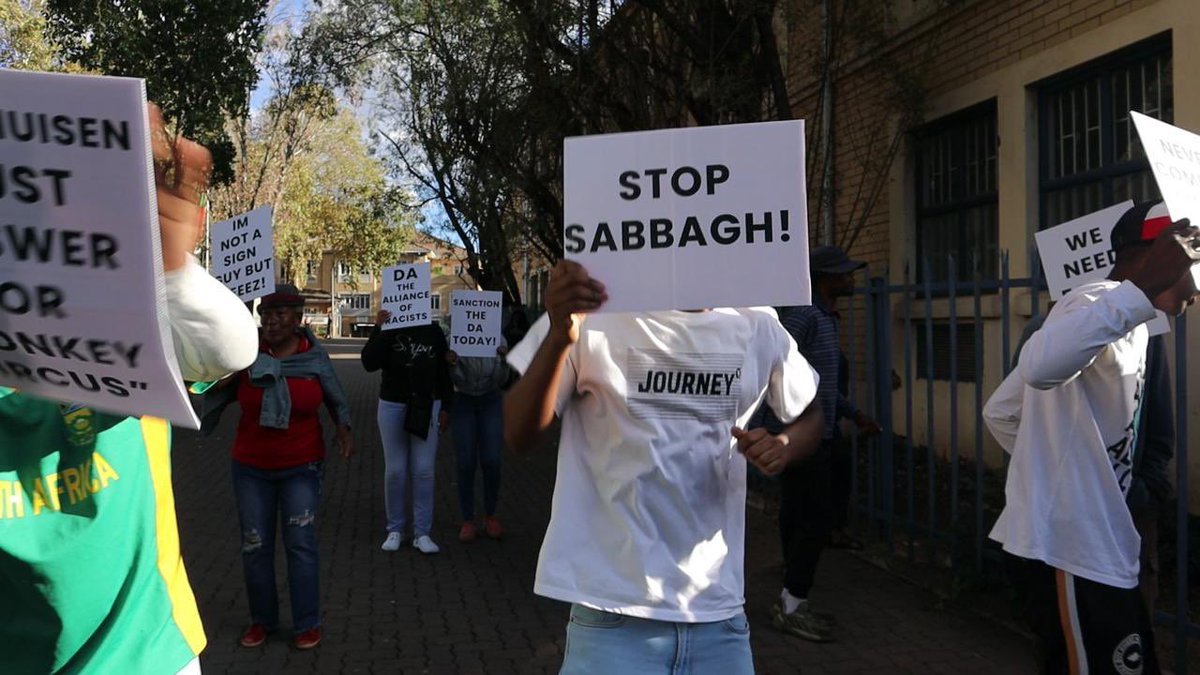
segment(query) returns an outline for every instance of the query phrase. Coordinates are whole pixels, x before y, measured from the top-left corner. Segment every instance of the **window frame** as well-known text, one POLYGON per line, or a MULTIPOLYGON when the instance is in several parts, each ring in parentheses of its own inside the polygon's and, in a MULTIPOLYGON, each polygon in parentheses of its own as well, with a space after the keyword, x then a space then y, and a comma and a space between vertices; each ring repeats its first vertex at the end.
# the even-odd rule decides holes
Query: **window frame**
MULTIPOLYGON (((1122 69, 1166 54, 1171 61, 1171 76, 1177 66, 1174 60, 1172 33, 1168 31, 1119 49, 1036 83, 1031 87, 1037 94, 1037 120, 1038 156, 1037 163, 1038 231, 1060 224, 1049 222, 1049 194, 1069 188, 1100 184, 1102 208, 1116 204, 1115 183, 1120 178, 1150 171, 1150 164, 1146 156, 1115 162, 1115 144, 1116 122, 1114 110, 1113 74, 1122 69), (1051 150, 1057 142, 1051 138, 1052 103, 1055 96, 1078 86, 1095 80, 1099 80, 1099 105, 1100 167, 1050 179, 1053 159, 1051 150)), ((1164 122, 1173 123, 1175 101, 1172 81, 1170 102, 1164 104, 1164 122)), ((1131 136, 1138 138, 1135 129, 1131 136)))
MULTIPOLYGON (((925 273, 921 252, 926 250, 923 221, 956 213, 960 231, 966 228, 965 216, 971 210, 991 205, 995 206, 996 212, 994 236, 998 247, 999 235, 999 152, 1000 142, 997 98, 993 97, 936 119, 919 127, 910 133, 913 141, 914 177, 913 193, 914 201, 914 263, 913 278, 918 283, 924 283, 925 273), (995 186, 991 191, 957 199, 938 206, 924 207, 925 195, 928 185, 925 173, 925 154, 922 147, 924 141, 956 127, 963 127, 990 115, 994 131, 995 166, 993 171, 995 186)), ((999 261, 999 256, 989 264, 996 269, 987 269, 988 262, 981 265, 981 281, 999 279, 999 261)), ((956 151, 963 158, 960 162, 960 181, 967 181, 966 144, 960 144, 956 151)), ((941 274, 934 273, 931 283, 935 285, 946 285, 948 278, 943 279, 941 274)), ((960 277, 956 279, 960 286, 973 284, 973 279, 960 277)), ((949 291, 943 290, 938 295, 946 295, 949 291)))

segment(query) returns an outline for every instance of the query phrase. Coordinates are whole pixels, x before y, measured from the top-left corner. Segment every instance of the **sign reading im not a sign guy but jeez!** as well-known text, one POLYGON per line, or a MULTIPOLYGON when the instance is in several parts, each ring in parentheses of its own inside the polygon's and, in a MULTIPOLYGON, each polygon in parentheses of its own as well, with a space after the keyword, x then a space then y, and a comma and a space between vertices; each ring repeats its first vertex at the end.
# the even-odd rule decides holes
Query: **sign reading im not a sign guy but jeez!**
MULTIPOLYGON (((1054 300, 1060 299, 1077 286, 1105 279, 1110 275, 1115 261, 1115 253, 1111 250, 1110 237, 1112 229, 1121 216, 1135 204, 1131 200, 1035 233, 1035 239, 1050 294, 1054 300)), ((1170 323, 1165 315, 1161 312, 1147 326, 1152 336, 1170 332, 1170 323)))
POLYGON ((503 296, 501 292, 457 290, 451 293, 451 325, 450 348, 460 356, 473 357, 496 357, 500 343, 503 296))
POLYGON ((210 229, 213 275, 242 300, 249 301, 272 293, 276 290, 273 258, 273 235, 272 210, 270 206, 263 206, 230 219, 213 224, 210 229))
POLYGON ((144 83, 136 79, 48 74, 0 70, 0 384, 40 396, 125 414, 158 416, 194 429, 199 426, 186 395, 175 358, 168 320, 144 83))
POLYGON ((432 323, 430 266, 427 262, 409 265, 396 265, 383 270, 381 308, 392 314, 380 329, 387 330, 432 323))
POLYGON ((764 305, 768 306, 810 304, 804 162, 804 122, 786 121, 567 138, 564 151, 564 245, 567 259, 576 261, 605 286, 610 299, 600 311, 632 311, 764 305))

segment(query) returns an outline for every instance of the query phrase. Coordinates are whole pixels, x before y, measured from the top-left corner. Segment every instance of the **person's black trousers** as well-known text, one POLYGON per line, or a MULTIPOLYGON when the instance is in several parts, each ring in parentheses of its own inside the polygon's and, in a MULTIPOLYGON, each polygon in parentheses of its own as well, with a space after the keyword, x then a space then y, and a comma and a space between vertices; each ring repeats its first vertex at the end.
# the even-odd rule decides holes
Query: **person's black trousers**
POLYGON ((781 501, 779 522, 782 547, 785 564, 784 586, 791 595, 800 598, 807 598, 813 585, 816 571, 821 555, 828 542, 832 526, 833 508, 833 491, 831 481, 832 442, 825 441, 816 455, 803 462, 793 465, 780 474, 781 501))

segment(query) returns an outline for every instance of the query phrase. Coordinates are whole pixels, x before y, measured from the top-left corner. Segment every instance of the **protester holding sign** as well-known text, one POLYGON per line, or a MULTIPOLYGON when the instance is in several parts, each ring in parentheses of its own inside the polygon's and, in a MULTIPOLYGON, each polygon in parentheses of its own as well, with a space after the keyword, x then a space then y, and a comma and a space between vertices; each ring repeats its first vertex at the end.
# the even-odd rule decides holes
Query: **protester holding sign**
MULTIPOLYGON (((1158 593, 1158 574, 1159 566, 1158 543, 1159 516, 1166 505, 1173 491, 1169 468, 1175 453, 1176 430, 1167 344, 1164 335, 1152 334, 1148 342, 1144 400, 1133 458, 1132 478, 1126 502, 1141 540, 1139 560, 1139 588, 1149 616, 1153 617, 1158 593)), ((1118 230, 1140 233, 1140 228, 1147 226, 1153 228, 1155 220, 1167 216, 1160 202, 1156 204, 1125 205, 1125 212, 1119 220, 1118 230)), ((1045 321, 1045 315, 1038 315, 1027 324, 1014 351, 1012 367, 1018 366, 1020 352, 1024 345, 1045 321)), ((1136 245, 1138 238, 1126 236, 1115 243, 1122 247, 1136 245)), ((1146 325, 1152 331, 1156 321, 1146 325)), ((1119 251, 1113 250, 1114 261, 1119 251)))
POLYGON ((445 335, 437 324, 430 323, 389 330, 382 329, 392 318, 390 311, 382 310, 377 314, 375 327, 361 354, 361 360, 367 372, 382 371, 377 420, 385 454, 385 498, 387 536, 381 548, 385 551, 398 551, 405 534, 409 474, 412 482, 413 546, 427 555, 440 550, 430 536, 433 514, 435 462, 439 432, 447 429, 450 419, 447 409, 453 402, 453 392, 447 359, 448 346, 445 335))
POLYGON ((984 418, 999 443, 1012 455, 1006 486, 1006 504, 991 534, 1007 552, 1035 563, 1039 620, 1033 625, 1042 643, 1042 672, 1084 672, 1089 666, 1098 672, 1159 672, 1150 620, 1138 590, 1139 539, 1127 502, 1146 397, 1148 327, 1157 309, 1173 316, 1181 315, 1198 293, 1190 272, 1194 261, 1175 237, 1200 237, 1198 228, 1166 218, 1150 220, 1123 217, 1109 239, 1117 253, 1109 280, 1079 285, 1058 302, 1021 350, 1019 366, 1002 382, 985 407, 984 418))
MULTIPOLYGON (((278 595, 275 576, 275 523, 283 524, 293 623, 293 647, 310 650, 320 642, 319 573, 316 521, 326 451, 319 415, 323 403, 337 423, 336 440, 341 456, 348 458, 352 452, 350 407, 327 353, 310 330, 301 326, 304 300, 296 286, 281 283, 273 293, 264 297, 258 307, 262 322, 260 349, 256 361, 224 390, 222 405, 237 400, 242 411, 233 448, 232 474, 242 536, 241 550, 251 621, 240 640, 242 647, 259 647, 278 626, 278 595)), ((205 418, 206 426, 214 422, 211 414, 205 418)))
MULTIPOLYGON (((75 405, 60 404, 0 388, 0 483, 8 497, 0 508, 0 673, 199 673, 198 655, 207 641, 181 559, 175 517, 169 453, 170 425, 160 418, 123 418, 75 405)), ((151 115, 158 215, 171 331, 182 377, 189 380, 212 380, 247 366, 255 355, 255 324, 238 299, 190 258, 202 231, 198 198, 206 184, 210 157, 202 145, 166 138, 156 109, 151 115)), ((153 234, 137 228, 127 234, 148 239, 153 234)), ((142 192, 130 192, 124 199, 145 199, 142 192)))
POLYGON ((638 673, 673 673, 686 660, 689 673, 731 675, 754 672, 744 602, 743 566, 747 461, 772 476, 818 448, 824 423, 816 400, 817 376, 769 309, 724 309, 592 315, 607 300, 606 289, 578 264, 564 260, 555 267, 546 295, 547 312, 507 358, 523 375, 505 397, 505 439, 514 450, 543 446, 557 418, 563 421, 552 514, 539 559, 535 593, 572 603, 563 673, 621 673, 636 663, 638 673), (763 399, 788 424, 782 434, 742 430, 763 399))
POLYGON ((454 410, 451 421, 457 460, 458 492, 463 523, 458 539, 466 544, 476 539, 474 487, 476 465, 482 465, 483 472, 485 532, 492 540, 501 538, 503 530, 496 514, 501 473, 501 457, 503 428, 501 387, 507 382, 510 370, 504 358, 509 350, 502 337, 493 357, 462 357, 453 349, 447 355, 455 390, 454 410))

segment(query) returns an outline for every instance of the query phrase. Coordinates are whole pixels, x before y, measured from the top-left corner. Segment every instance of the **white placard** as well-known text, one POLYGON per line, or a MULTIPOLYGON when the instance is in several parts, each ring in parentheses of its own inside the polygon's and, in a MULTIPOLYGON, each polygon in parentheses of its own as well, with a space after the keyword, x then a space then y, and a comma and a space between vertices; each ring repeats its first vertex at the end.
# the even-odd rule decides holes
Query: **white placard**
MULTIPOLYGON (((1193 225, 1200 226, 1200 136, 1132 110, 1131 115, 1134 121, 1163 199, 1173 222, 1187 217, 1193 225)), ((1191 270, 1196 287, 1200 289, 1200 265, 1194 265, 1191 270)))
POLYGON ((220 280, 243 301, 248 301, 274 293, 275 287, 272 210, 270 206, 263 206, 251 211, 211 225, 210 232, 213 276, 220 280))
MULTIPOLYGON (((1113 227, 1123 214, 1135 204, 1131 201, 1127 201, 1035 233, 1035 239, 1051 298, 1057 301, 1079 285, 1102 280, 1108 277, 1115 262, 1115 255, 1110 246, 1110 238, 1113 227)), ((1170 331, 1170 321, 1164 313, 1158 312, 1157 317, 1146 325, 1152 335, 1164 334, 1170 331)))
POLYGON ((122 414, 157 416, 190 428, 198 427, 176 363, 168 320, 144 84, 137 79, 18 72, 0 69, 0 266, 0 383, 32 394, 122 414))
POLYGON ((804 122, 785 121, 566 138, 564 153, 564 236, 566 257, 577 262, 606 286, 609 299, 601 311, 634 311, 764 305, 811 304, 804 163, 804 122))
POLYGON ((457 290, 451 293, 451 325, 450 348, 460 356, 473 357, 495 357, 500 343, 503 293, 495 291, 479 291, 457 290))
POLYGON ((391 313, 390 317, 381 328, 387 330, 431 323, 431 304, 430 293, 431 287, 430 266, 428 262, 410 265, 399 265, 386 268, 383 272, 381 308, 391 313))

